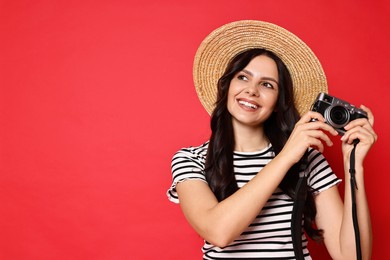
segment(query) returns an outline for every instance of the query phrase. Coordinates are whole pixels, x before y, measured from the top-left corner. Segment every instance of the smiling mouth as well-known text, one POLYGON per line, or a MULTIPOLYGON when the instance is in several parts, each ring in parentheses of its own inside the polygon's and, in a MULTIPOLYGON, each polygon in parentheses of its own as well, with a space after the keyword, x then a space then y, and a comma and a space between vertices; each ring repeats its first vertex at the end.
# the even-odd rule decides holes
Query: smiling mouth
POLYGON ((238 103, 246 107, 253 109, 257 109, 258 107, 258 106, 246 101, 241 100, 239 101, 238 102, 238 103))

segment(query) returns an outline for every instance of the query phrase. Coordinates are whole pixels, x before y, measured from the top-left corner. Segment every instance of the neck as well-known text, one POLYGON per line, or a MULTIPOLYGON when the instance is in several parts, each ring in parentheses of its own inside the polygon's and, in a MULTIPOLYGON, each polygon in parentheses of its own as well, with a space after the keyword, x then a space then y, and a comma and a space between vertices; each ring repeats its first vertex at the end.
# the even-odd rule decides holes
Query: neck
POLYGON ((240 152, 252 152, 261 150, 268 146, 269 142, 268 138, 265 135, 264 130, 262 126, 250 127, 236 127, 235 125, 234 130, 235 142, 235 146, 234 150, 240 152))

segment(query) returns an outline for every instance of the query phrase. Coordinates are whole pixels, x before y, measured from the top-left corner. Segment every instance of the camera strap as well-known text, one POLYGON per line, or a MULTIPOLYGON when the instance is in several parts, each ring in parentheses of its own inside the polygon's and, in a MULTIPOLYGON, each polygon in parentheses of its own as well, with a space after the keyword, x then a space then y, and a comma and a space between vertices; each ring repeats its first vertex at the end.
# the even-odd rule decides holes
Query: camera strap
POLYGON ((350 178, 351 195, 352 203, 352 211, 353 225, 355 233, 356 252, 357 258, 358 260, 362 259, 361 250, 360 239, 360 235, 357 216, 356 201, 355 188, 356 190, 358 189, 355 177, 355 153, 356 147, 360 140, 356 139, 355 139, 353 145, 354 143, 354 146, 351 152, 350 159, 350 170, 349 168, 350 178))
MULTIPOLYGON (((304 260, 302 242, 302 223, 303 209, 305 204, 307 193, 307 177, 305 173, 304 175, 300 177, 297 183, 295 191, 296 196, 295 196, 294 200, 291 223, 291 230, 293 247, 296 260, 304 260)), ((356 198, 355 189, 358 189, 356 180, 355 175, 356 172, 355 167, 355 153, 356 147, 360 140, 356 139, 353 144, 355 144, 351 152, 350 159, 350 170, 349 168, 350 178, 351 195, 352 203, 352 212, 353 224, 355 235, 356 250, 357 260, 361 260, 362 258, 361 252, 360 237, 357 215, 356 202, 356 198)))
POLYGON ((295 195, 294 201, 291 222, 291 228, 292 240, 295 257, 295 259, 300 260, 304 259, 303 253, 302 242, 302 219, 304 206, 306 201, 307 191, 307 177, 305 173, 299 179, 296 186, 295 192, 296 196, 295 195))

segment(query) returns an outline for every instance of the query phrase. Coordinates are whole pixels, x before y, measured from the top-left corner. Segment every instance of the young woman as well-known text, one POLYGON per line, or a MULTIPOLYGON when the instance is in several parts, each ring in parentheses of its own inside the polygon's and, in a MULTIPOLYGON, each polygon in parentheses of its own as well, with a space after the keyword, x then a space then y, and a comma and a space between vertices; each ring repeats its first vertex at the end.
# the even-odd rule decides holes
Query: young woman
MULTIPOLYGON (((218 81, 216 102, 211 115, 211 139, 198 147, 183 148, 175 154, 172 163, 173 183, 167 194, 171 200, 180 204, 185 217, 198 234, 204 238, 204 259, 294 259, 291 228, 291 218, 296 186, 300 176, 306 175, 308 187, 302 227, 311 238, 324 241, 329 253, 333 259, 356 259, 356 249, 352 216, 349 180, 349 161, 354 139, 361 140, 356 148, 356 178, 359 188, 356 192, 362 259, 369 259, 371 252, 371 226, 363 179, 363 160, 377 138, 373 128, 373 115, 367 107, 361 107, 368 115, 368 119, 353 120, 345 127, 346 132, 341 139, 345 168, 345 201, 341 200, 336 184, 340 182, 321 153, 325 146, 333 146, 330 135, 335 136, 339 133, 329 125, 321 114, 310 111, 300 114, 297 110, 297 98, 294 84, 299 76, 293 64, 288 67, 274 50, 264 49, 264 38, 260 43, 248 36, 249 43, 240 50, 232 51, 226 69, 218 81)), ((275 26, 257 21, 241 21, 221 27, 220 31, 244 32, 246 36, 239 39, 241 44, 254 26, 258 32, 275 26)), ((311 259, 307 247, 307 238, 302 234, 302 246, 305 259, 311 259)), ((217 36, 211 37, 230 38, 226 34, 217 36)), ((228 40, 232 46, 236 44, 228 40)), ((296 64, 302 63, 297 59, 296 64)))

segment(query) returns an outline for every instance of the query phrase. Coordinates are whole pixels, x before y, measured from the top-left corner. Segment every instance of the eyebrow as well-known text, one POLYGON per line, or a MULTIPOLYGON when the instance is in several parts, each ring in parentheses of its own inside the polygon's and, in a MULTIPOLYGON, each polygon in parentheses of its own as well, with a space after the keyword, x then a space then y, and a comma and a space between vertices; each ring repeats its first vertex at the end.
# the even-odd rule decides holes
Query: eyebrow
MULTIPOLYGON (((276 83, 278 85, 279 85, 278 81, 272 77, 262 77, 261 79, 263 80, 272 81, 276 83)), ((248 74, 253 77, 254 76, 253 73, 245 69, 242 70, 242 71, 248 74)))

